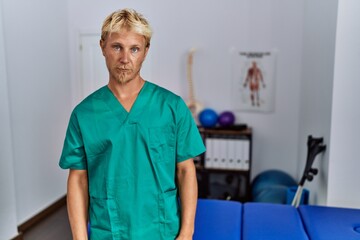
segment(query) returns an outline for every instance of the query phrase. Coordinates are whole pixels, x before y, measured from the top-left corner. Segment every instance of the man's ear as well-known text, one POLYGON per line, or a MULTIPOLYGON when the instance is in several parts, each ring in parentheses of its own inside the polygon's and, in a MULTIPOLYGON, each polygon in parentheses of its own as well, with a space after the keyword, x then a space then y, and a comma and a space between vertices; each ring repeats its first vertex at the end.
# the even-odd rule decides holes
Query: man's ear
POLYGON ((105 56, 104 53, 105 45, 105 41, 101 39, 99 42, 100 46, 103 56, 105 56))

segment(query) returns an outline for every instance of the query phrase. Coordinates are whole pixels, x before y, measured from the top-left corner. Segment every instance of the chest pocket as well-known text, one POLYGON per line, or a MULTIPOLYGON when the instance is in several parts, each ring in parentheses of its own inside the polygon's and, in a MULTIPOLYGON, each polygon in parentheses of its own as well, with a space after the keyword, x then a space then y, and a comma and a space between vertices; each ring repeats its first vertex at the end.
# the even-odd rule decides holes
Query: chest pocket
POLYGON ((149 149, 152 161, 155 162, 165 162, 174 161, 175 159, 175 136, 174 132, 171 127, 151 127, 153 128, 149 128, 149 149))

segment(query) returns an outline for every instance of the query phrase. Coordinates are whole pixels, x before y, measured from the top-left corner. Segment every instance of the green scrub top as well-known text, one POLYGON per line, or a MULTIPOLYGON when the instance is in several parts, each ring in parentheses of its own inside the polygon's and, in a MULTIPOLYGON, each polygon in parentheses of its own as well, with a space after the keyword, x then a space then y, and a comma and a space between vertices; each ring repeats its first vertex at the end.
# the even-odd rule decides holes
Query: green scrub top
POLYGON ((89 202, 90 238, 95 240, 120 239, 172 240, 176 238, 180 227, 180 210, 178 202, 178 191, 176 183, 176 163, 192 158, 204 152, 205 148, 197 127, 188 108, 181 98, 167 90, 149 82, 145 83, 130 111, 126 111, 107 86, 102 87, 82 101, 72 112, 69 123, 59 164, 62 169, 80 169, 87 170, 89 182, 89 202))

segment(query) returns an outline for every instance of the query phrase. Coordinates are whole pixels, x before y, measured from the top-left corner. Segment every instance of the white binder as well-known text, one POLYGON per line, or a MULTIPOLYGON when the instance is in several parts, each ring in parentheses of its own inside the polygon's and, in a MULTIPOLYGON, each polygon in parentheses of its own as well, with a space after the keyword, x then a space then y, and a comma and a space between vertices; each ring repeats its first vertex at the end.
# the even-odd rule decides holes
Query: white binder
POLYGON ((227 162, 226 169, 235 169, 236 150, 236 140, 232 139, 228 139, 227 142, 227 151, 228 149, 227 162))
POLYGON ((205 168, 212 168, 213 166, 213 153, 214 149, 213 144, 213 139, 211 138, 206 138, 205 142, 206 148, 207 149, 205 155, 205 162, 204 164, 205 168))
POLYGON ((220 167, 221 151, 221 146, 220 139, 217 138, 213 138, 212 141, 213 145, 213 150, 212 155, 213 153, 213 158, 212 167, 214 168, 218 168, 220 167))
POLYGON ((243 140, 243 162, 242 169, 245 170, 249 170, 250 160, 250 141, 248 140, 243 140))
POLYGON ((236 170, 240 170, 242 169, 243 155, 243 143, 241 139, 236 139, 235 142, 236 142, 235 147, 235 153, 236 151, 235 158, 236 156, 235 160, 234 169, 236 170))
POLYGON ((219 168, 222 169, 226 169, 227 167, 228 152, 227 145, 227 140, 222 138, 220 138, 218 139, 219 149, 219 168))

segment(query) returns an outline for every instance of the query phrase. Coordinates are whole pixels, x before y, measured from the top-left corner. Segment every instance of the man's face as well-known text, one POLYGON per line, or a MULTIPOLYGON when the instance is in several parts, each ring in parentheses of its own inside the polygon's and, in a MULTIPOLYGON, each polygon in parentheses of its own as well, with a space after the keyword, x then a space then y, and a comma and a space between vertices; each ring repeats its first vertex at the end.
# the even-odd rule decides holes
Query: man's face
POLYGON ((140 71, 142 64, 145 59, 148 49, 145 45, 145 39, 143 36, 131 31, 126 30, 122 30, 122 31, 109 34, 109 35, 105 41, 100 41, 100 45, 105 58, 110 77, 110 81, 115 81, 122 84, 129 82, 134 79, 140 77, 140 71))

